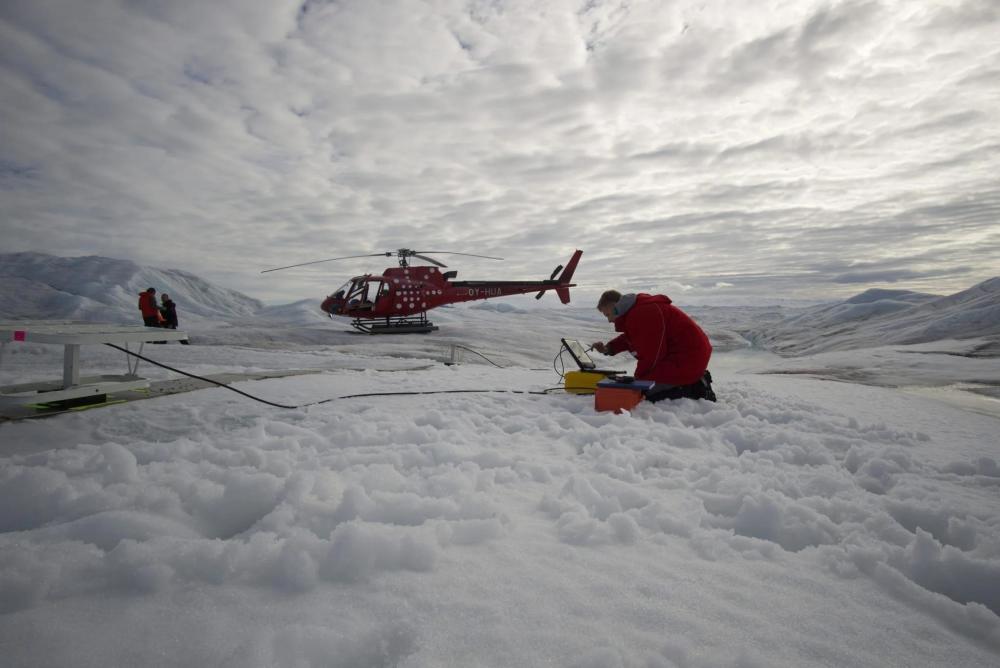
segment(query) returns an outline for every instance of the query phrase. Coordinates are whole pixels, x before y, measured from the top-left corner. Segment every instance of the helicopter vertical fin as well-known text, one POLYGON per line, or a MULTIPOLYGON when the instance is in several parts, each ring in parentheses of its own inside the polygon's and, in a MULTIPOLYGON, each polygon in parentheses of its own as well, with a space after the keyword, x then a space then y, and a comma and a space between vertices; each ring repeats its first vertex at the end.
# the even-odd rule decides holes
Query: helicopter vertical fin
POLYGON ((558 278, 560 286, 556 288, 556 292, 561 302, 564 304, 570 303, 570 294, 569 290, 570 282, 583 252, 582 250, 576 250, 558 278))
POLYGON ((582 256, 583 250, 576 250, 564 269, 563 270, 558 279, 560 284, 566 284, 571 280, 581 256, 582 256))

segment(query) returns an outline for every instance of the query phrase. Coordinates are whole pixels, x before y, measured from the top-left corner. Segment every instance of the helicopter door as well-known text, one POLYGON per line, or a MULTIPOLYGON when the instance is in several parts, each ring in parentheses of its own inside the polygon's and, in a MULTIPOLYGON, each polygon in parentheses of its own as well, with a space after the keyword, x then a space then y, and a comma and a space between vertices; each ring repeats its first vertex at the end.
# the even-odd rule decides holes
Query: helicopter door
POLYGON ((379 280, 371 281, 363 279, 355 279, 347 295, 348 308, 353 309, 373 309, 376 301, 381 294, 383 282, 379 280))
POLYGON ((372 303, 373 308, 377 306, 379 302, 384 296, 388 294, 388 286, 384 281, 378 280, 374 280, 367 283, 367 299, 372 303))
POLYGON ((382 281, 378 284, 376 303, 378 303, 383 299, 388 299, 390 291, 390 286, 388 282, 382 281))

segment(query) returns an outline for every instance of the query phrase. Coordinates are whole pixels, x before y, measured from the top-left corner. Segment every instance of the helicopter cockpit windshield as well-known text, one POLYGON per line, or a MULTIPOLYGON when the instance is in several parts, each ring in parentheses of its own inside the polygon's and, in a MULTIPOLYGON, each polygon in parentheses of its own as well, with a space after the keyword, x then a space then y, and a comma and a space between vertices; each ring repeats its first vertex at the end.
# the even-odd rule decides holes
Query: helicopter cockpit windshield
POLYGON ((342 300, 345 296, 351 287, 353 283, 353 279, 349 280, 337 289, 331 296, 338 300, 342 300))

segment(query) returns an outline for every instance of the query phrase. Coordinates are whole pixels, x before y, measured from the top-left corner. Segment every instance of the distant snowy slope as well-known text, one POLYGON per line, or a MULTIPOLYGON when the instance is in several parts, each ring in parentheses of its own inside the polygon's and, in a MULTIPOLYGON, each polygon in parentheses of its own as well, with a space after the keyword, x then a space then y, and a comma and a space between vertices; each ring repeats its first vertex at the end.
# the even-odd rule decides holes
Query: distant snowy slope
POLYGON ((883 316, 887 316, 923 303, 939 299, 938 295, 899 290, 889 290, 871 289, 840 303, 816 307, 790 319, 788 324, 815 327, 825 327, 836 326, 846 323, 853 323, 883 316))
POLYGON ((23 278, 0 275, 0 318, 11 317, 30 319, 46 319, 56 317, 60 319, 99 321, 116 321, 120 319, 119 309, 81 296, 61 291, 43 283, 23 278))
POLYGON ((869 290, 843 302, 810 308, 800 314, 751 333, 750 337, 758 344, 783 354, 809 354, 831 350, 842 350, 890 344, 920 343, 944 339, 959 339, 985 337, 1000 337, 1000 278, 993 278, 966 290, 946 297, 900 290, 869 290))
POLYGON ((264 307, 255 315, 255 319, 272 321, 288 325, 294 325, 311 326, 319 324, 326 325, 330 324, 330 318, 319 307, 319 301, 315 299, 304 299, 293 303, 264 307))
POLYGON ((900 324, 918 329, 920 338, 911 342, 920 342, 942 338, 954 332, 961 332, 963 338, 1000 334, 1000 277, 996 277, 966 290, 925 304, 903 315, 900 324))
POLYGON ((95 321, 135 322, 138 318, 137 304, 138 292, 154 286, 160 294, 167 293, 177 305, 182 317, 225 318, 251 316, 264 306, 261 302, 238 292, 214 285, 196 276, 179 270, 144 267, 127 260, 92 256, 67 258, 38 253, 0 254, 0 318, 50 318, 95 321))
MULTIPOLYGON (((177 304, 182 328, 195 332, 202 343, 274 346, 286 344, 344 344, 357 339, 346 318, 329 319, 318 307, 319 298, 265 307, 262 302, 180 270, 148 268, 127 260, 94 256, 66 258, 39 253, 0 254, 0 319, 46 319, 138 323, 137 294, 149 287, 168 293, 177 304)), ((994 341, 993 347, 1000 350, 1000 276, 947 297, 903 290, 871 289, 842 302, 806 308, 764 307, 685 307, 708 333, 717 352, 745 348, 749 342, 781 354, 793 355, 953 339, 986 338, 994 341)), ((591 341, 609 339, 614 330, 590 305, 545 303, 524 299, 490 301, 433 310, 432 319, 441 329, 430 338, 437 345, 447 341, 475 347, 476 337, 496 326, 499 315, 503 333, 521 363, 537 363, 554 354, 548 340, 539 347, 530 334, 539 318, 549 321, 556 343, 561 336, 591 341)))

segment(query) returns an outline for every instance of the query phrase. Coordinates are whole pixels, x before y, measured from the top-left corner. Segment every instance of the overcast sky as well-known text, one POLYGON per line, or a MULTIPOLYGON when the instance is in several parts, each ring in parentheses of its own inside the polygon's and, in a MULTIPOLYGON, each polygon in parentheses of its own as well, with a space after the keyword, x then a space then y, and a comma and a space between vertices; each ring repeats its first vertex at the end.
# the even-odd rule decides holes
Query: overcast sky
POLYGON ((951 293, 1000 273, 1000 6, 999 0, 851 1, 591 1, 363 0, 321 1, 2 0, 0 9, 0 250, 121 257, 157 267, 183 269, 272 303, 325 295, 353 274, 382 270, 391 259, 353 260, 260 275, 260 269, 317 259, 407 247, 502 256, 507 262, 440 256, 462 278, 544 278, 577 247, 586 251, 576 277, 590 293, 612 286, 627 291, 662 291, 685 303, 843 297, 877 286, 951 293))

